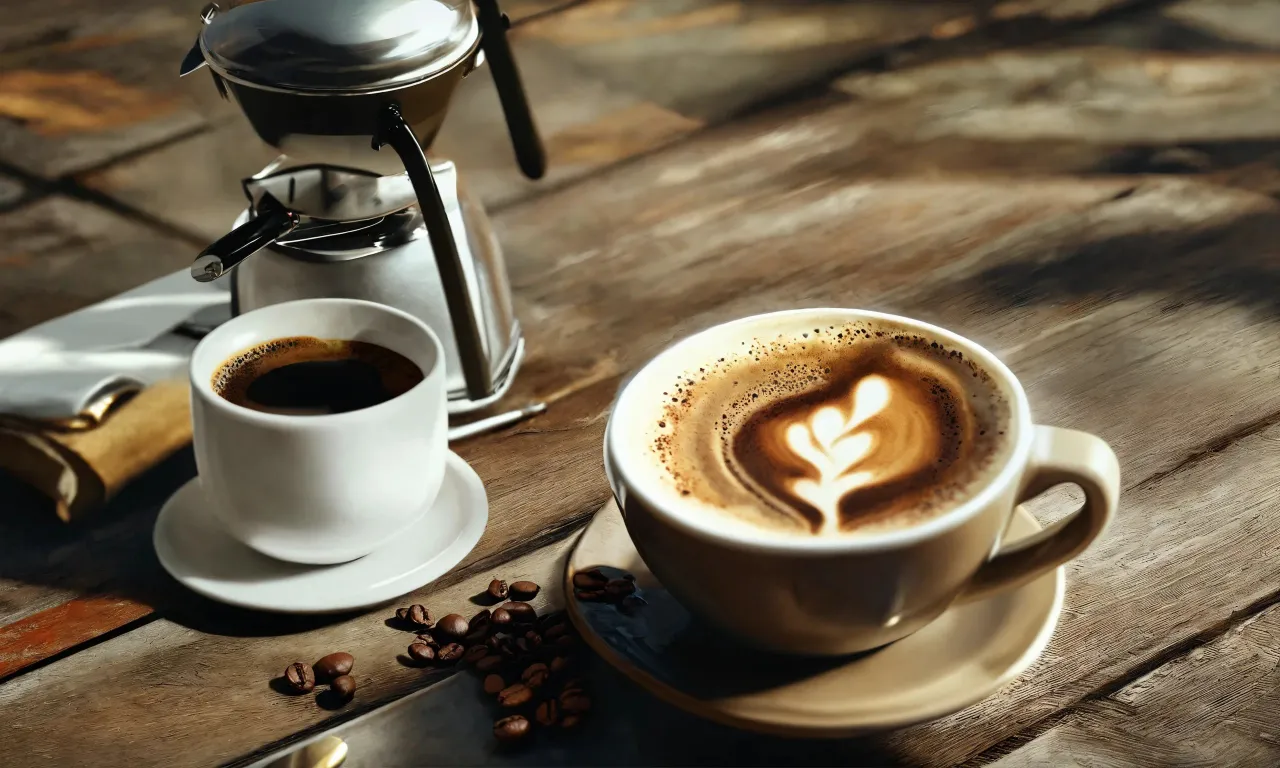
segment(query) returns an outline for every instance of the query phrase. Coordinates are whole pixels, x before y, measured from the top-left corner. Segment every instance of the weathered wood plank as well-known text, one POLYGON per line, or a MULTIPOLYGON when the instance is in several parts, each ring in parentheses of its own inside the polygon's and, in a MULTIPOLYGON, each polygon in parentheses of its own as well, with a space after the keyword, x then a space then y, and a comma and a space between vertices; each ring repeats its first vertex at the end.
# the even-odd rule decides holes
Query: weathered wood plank
POLYGON ((799 3, 782 0, 670 0, 658 3, 633 0, 595 0, 565 10, 546 20, 536 19, 525 26, 524 33, 556 44, 581 66, 612 83, 684 115, 715 122, 752 104, 824 79, 892 45, 933 36, 953 36, 973 29, 986 21, 1033 17, 1068 20, 1090 17, 1125 4, 1124 0, 1081 0, 1073 3, 1020 0, 1013 2, 894 2, 881 0, 852 3, 833 0, 799 3))
MULTIPOLYGON (((1195 445, 1221 436, 1220 425, 1192 423, 1190 427, 1171 417, 1153 426, 1128 419, 1123 395, 1139 382, 1151 401, 1166 402, 1172 397, 1192 408, 1209 406, 1220 401, 1224 381, 1201 378, 1203 387, 1190 387, 1186 377, 1173 375, 1208 355, 1208 369, 1252 382, 1271 381, 1279 354, 1267 323, 1247 324, 1247 312, 1241 312, 1229 330, 1256 352, 1257 359, 1245 371, 1231 371, 1232 350, 1217 343, 1217 330, 1229 326, 1207 324, 1200 305, 1161 315, 1157 310, 1132 325, 1123 324, 1128 315, 1108 315, 1109 320, 1077 336, 1072 321, 1079 319, 1069 306, 1052 312, 1056 302, 1050 297, 1004 309, 1001 316, 961 305, 949 324, 965 329, 975 313, 990 327, 1002 326, 1011 341, 1017 328, 1025 333, 1038 328, 1045 333, 1044 348, 1058 359, 1080 361, 1076 368, 1047 367, 1042 379, 1035 378, 1036 369, 1026 372, 1033 397, 1049 421, 1098 430, 1117 442, 1126 468, 1136 464, 1138 474, 1182 460, 1195 445), (1097 346, 1116 336, 1137 338, 1158 348, 1164 355, 1121 355, 1106 357, 1096 366, 1091 363, 1097 346), (1130 378, 1117 375, 1131 368, 1130 378)), ((597 461, 601 421, 615 382, 607 379, 562 402, 557 420, 565 418, 567 406, 581 409, 568 428, 537 422, 510 435, 497 436, 464 452, 487 480, 494 503, 494 524, 485 537, 529 538, 575 510, 586 512, 603 497, 604 485, 597 461), (553 475, 544 471, 550 456, 561 471, 553 475), (537 444, 537 455, 526 449, 529 444, 537 444), (581 407, 594 397, 598 402, 590 407, 581 407)), ((1001 263, 990 232, 983 242, 977 221, 1008 209, 1008 204, 986 210, 978 203, 974 222, 955 214, 939 218, 939 232, 920 234, 921 210, 928 215, 931 205, 955 206, 954 200, 977 200, 978 186, 941 187, 953 193, 922 197, 921 193, 894 199, 890 184, 883 199, 857 217, 831 200, 853 199, 828 196, 828 208, 847 215, 834 217, 844 227, 828 233, 828 243, 848 242, 852 232, 865 233, 869 251, 874 255, 878 223, 880 238, 889 238, 891 230, 900 232, 893 240, 904 251, 903 260, 871 259, 859 265, 858 274, 866 281, 861 290, 873 292, 894 281, 900 284, 903 273, 896 270, 903 264, 911 264, 911 254, 937 250, 963 258, 962 242, 978 254, 956 275, 942 274, 933 285, 924 277, 920 301, 936 302, 938 285, 962 284, 966 274, 981 274, 984 267, 1001 263), (912 215, 890 215, 907 209, 912 215), (941 247, 953 239, 950 252, 941 247)), ((1162 637, 1198 629, 1199 614, 1190 614, 1180 605, 1170 604, 1167 611, 1143 614, 1144 626, 1134 627, 1135 632, 1115 633, 1115 628, 1134 621, 1126 606, 1093 597, 1079 609, 1073 601, 1073 611, 1085 611, 1087 628, 1071 644, 1092 643, 1096 654, 1060 658, 1043 673, 1066 694, 1073 690, 1068 683, 1083 687, 1090 675, 1114 674, 1114 669, 1100 668, 1102 661, 1159 650, 1162 637), (1092 609, 1104 612, 1105 622, 1094 623, 1092 609), (1106 637, 1094 636, 1106 629, 1106 637)), ((171 637, 164 642, 148 634, 147 651, 119 649, 126 659, 137 653, 146 653, 148 659, 132 658, 131 662, 151 668, 221 667, 245 662, 245 641, 194 633, 162 620, 139 631, 171 637)), ((1247 523, 1224 524, 1238 512, 1219 498, 1206 499, 1195 496, 1208 488, 1223 487, 1228 479, 1193 477, 1177 489, 1177 498, 1212 505, 1220 516, 1192 515, 1192 521, 1211 530, 1181 528, 1178 535, 1193 543, 1190 549, 1179 552, 1177 562, 1187 568, 1203 568, 1204 560, 1218 561, 1229 546, 1238 549, 1240 533, 1234 529, 1247 523)), ((890 745, 915 759, 952 759, 986 747, 1020 721, 1014 716, 983 718, 981 729, 966 723, 967 741, 950 732, 936 738, 922 732, 905 745, 890 745)), ((202 712, 226 711, 220 691, 207 691, 194 698, 181 684, 158 691, 139 689, 135 696, 149 699, 149 711, 167 713, 150 717, 157 728, 185 730, 183 723, 211 720, 202 712)), ((829 244, 826 250, 808 251, 810 271, 799 269, 779 276, 778 287, 754 298, 760 309, 803 287, 819 300, 855 296, 858 288, 822 273, 819 266, 833 254, 829 244)), ((1127 552, 1149 535, 1150 528, 1170 527, 1184 515, 1164 494, 1147 503, 1126 501, 1126 509, 1137 509, 1123 519, 1134 528, 1120 531, 1112 546, 1127 552)), ((1062 190, 1047 189, 1039 203, 1055 215, 1060 225, 1082 239, 1103 217, 1079 211, 1088 196, 1073 208, 1060 203, 1062 190)), ((64 674, 79 679, 78 687, 101 688, 99 667, 75 667, 59 662, 18 679, 19 691, 57 679, 73 684, 64 674)), ((1252 572, 1239 583, 1213 583, 1220 610, 1210 606, 1205 616, 1232 610, 1257 596, 1240 594, 1248 588, 1264 589, 1268 575, 1252 572)), ((15 699, 10 709, 28 733, 45 732, 53 699, 40 695, 15 699)), ((1080 589, 1091 588, 1099 594, 1113 594, 1118 568, 1102 568, 1088 561, 1075 570, 1080 589)), ((613 336, 614 354, 623 361, 650 349, 656 342, 644 335, 641 319, 632 321, 630 337, 613 336)), ((1195 211, 1206 210, 1231 222, 1231 214, 1200 204, 1188 205, 1163 226, 1174 227, 1183 220, 1187 238, 1194 241, 1205 221, 1195 218, 1195 211)), ((1129 564, 1125 576, 1134 590, 1151 590, 1164 584, 1170 564, 1161 562, 1162 568, 1139 569, 1129 564)), ((1270 201, 1245 194, 1207 190, 1205 195, 1225 194, 1242 207, 1234 215, 1246 215, 1256 205, 1274 228, 1277 216, 1270 201)), ((1236 403, 1243 413, 1262 411, 1274 405, 1269 387, 1239 388, 1245 401, 1236 403)), ((1023 686, 1022 695, 1006 701, 1003 707, 1032 711, 1031 702, 1053 700, 1039 687, 1023 686)), ((1112 227, 1127 222, 1137 233, 1155 228, 1153 223, 1139 218, 1140 207, 1114 211, 1112 227)), ((1027 224, 1025 213, 1020 223, 1027 238, 1024 249, 1050 225, 1042 220, 1027 224)), ((1014 200, 1025 201, 1036 196, 1032 190, 1006 184, 992 184, 1014 200)), ((279 713, 278 719, 262 726, 283 733, 300 726, 300 721, 279 713)), ((596 280, 604 282, 610 274, 619 291, 629 278, 622 271, 602 270, 596 280)), ((1252 545, 1265 548, 1275 543, 1255 529, 1244 531, 1252 545)), ((263 657, 278 655, 280 643, 253 643, 263 657)), ((722 312, 727 300, 711 291, 707 299, 720 309, 704 310, 703 316, 722 312)), ((308 641, 320 643, 335 630, 328 628, 307 634, 308 641)), ((371 637, 383 630, 367 617, 361 631, 371 637)), ((204 739, 221 745, 235 735, 206 733, 204 739)), ((752 258, 765 258, 775 243, 762 242, 752 258)), ((1265 570, 1268 557, 1251 555, 1245 561, 1265 570)), ((910 295, 894 299, 895 308, 912 309, 910 295)), ((1143 197, 1135 195, 1111 204, 1135 206, 1143 197)), ((1183 475, 1176 473, 1160 483, 1153 494, 1183 475)), ((733 228, 742 221, 737 218, 715 223, 733 228)), ((689 276, 707 286, 712 280, 692 272, 689 276)), ((599 333, 610 337, 616 331, 605 323, 599 333)), ((100 648, 116 647, 125 637, 103 644, 100 648)), ((665 244, 659 239, 651 256, 661 251, 665 244)), ((1153 205, 1153 216, 1169 206, 1153 205)), ((1020 369, 1017 352, 1010 356, 1014 365, 1020 369)), ((214 629, 218 622, 204 622, 204 629, 214 629)), ((1081 186, 1101 193, 1093 182, 1081 186)), ((165 759, 151 751, 145 759, 165 759)), ((1199 258, 1217 259, 1212 250, 1199 258)), ((246 732, 244 744, 251 744, 252 735, 246 732)), ((742 243, 720 243, 742 248, 742 243)), ((105 722, 98 731, 110 731, 105 722)), ((1011 254, 1026 253, 1011 247, 1011 254)), ((741 265, 753 263, 744 256, 741 265)), ((1060 514, 1063 502, 1053 510, 1060 514)))
POLYGON ((1162 12, 1164 16, 1195 28, 1202 29, 1234 43, 1276 49, 1280 49, 1280 7, 1266 0, 1185 0, 1172 4, 1162 12))
POLYGON ((0 215, 0 337, 98 301, 190 263, 190 245, 90 204, 56 196, 0 215))
MULTIPOLYGON (((981 338, 1009 355, 1047 421, 1094 429, 1116 442, 1130 478, 1167 472, 1278 410, 1270 392, 1275 360, 1269 305, 1250 286, 1265 287, 1274 271, 1275 214, 1267 200, 1198 186, 1156 185, 1100 208, 1089 207, 1133 186, 1129 179, 1081 181, 1014 178, 1007 167, 997 174, 927 174, 869 157, 861 148, 867 125, 836 109, 817 118, 787 111, 717 132, 644 163, 512 212, 501 223, 534 352, 520 386, 543 392, 577 392, 544 420, 465 449, 495 497, 495 524, 478 554, 547 530, 603 495, 597 456, 602 417, 618 375, 676 334, 741 313, 804 303, 856 302, 925 315, 981 338), (668 299, 655 288, 676 271, 691 287, 668 299), (547 478, 546 455, 576 470, 571 476, 547 478), (686 318, 677 328, 657 328, 651 319, 672 311, 686 318), (1195 416, 1186 430, 1166 403, 1183 402, 1195 416), (1229 414, 1214 409, 1224 391, 1244 393, 1229 414), (1230 278, 1197 293, 1202 276, 1220 272, 1230 278), (1106 278, 1097 285, 1071 276, 1099 272, 1106 278)), ((1113 659, 1159 650, 1159 640, 1198 632, 1196 615, 1171 628, 1172 608, 1133 630, 1146 645, 1102 648, 1113 657, 1074 664, 1070 647, 1022 696, 996 699, 991 708, 888 746, 906 757, 969 755, 1039 716, 1034 697, 1063 683, 1065 692, 1045 705, 1058 706, 1118 669, 1113 659)), ((1139 512, 1151 526, 1177 528, 1185 501, 1223 479, 1210 478, 1139 512)), ((1236 540, 1177 529, 1206 549, 1188 552, 1190 574, 1236 540)), ((1233 583, 1214 585, 1221 599, 1206 611, 1228 614, 1246 599, 1233 583)), ((181 696, 166 726, 198 719, 181 696)), ((37 673, 42 681, 78 674, 61 661, 37 673)), ((158 655, 154 664, 204 664, 206 656, 158 655)), ((1067 507, 1056 497, 1040 507, 1049 518, 1067 507)), ((55 716, 52 708, 41 705, 27 724, 55 716)), ((1252 570, 1241 577, 1252 587, 1268 576, 1252 570)), ((1258 547, 1269 544, 1265 532, 1249 531, 1258 547)), ((1130 616, 1105 614, 1114 629, 1130 616)), ((297 723, 276 722, 271 727, 285 733, 297 723)), ((230 640, 218 660, 239 645, 230 640)), ((1078 643, 1097 640, 1082 630, 1078 643)))
POLYGON ((76 598, 28 616, 21 620, 0 628, 0 680, 22 669, 83 643, 96 639, 133 621, 143 618, 152 612, 150 607, 125 598, 89 597, 76 598))
POLYGON ((992 765, 1008 768, 1027 766, 1103 765, 1110 766, 1227 765, 1253 766, 1274 765, 1280 762, 1280 646, 1280 608, 1272 607, 1240 624, 1213 641, 1176 658, 1116 692, 1071 709, 1060 723, 992 765))
MULTIPOLYGON (((108 761, 125 752, 134 753, 123 760, 135 764, 167 762, 196 765, 217 764, 302 730, 344 720, 443 677, 441 672, 406 667, 399 659, 414 635, 381 624, 392 612, 393 606, 369 616, 334 623, 326 632, 293 634, 286 639, 273 636, 307 627, 308 622, 279 622, 267 627, 256 617, 259 630, 270 629, 264 636, 234 638, 177 629, 167 621, 155 622, 74 655, 70 675, 57 673, 38 683, 31 673, 0 685, 0 709, 7 710, 31 696, 50 702, 76 700, 77 720, 102 724, 83 730, 84 740, 74 747, 36 726, 6 724, 6 734, 31 746, 15 759, 20 763, 46 761, 56 764, 76 762, 91 750, 108 761), (269 684, 291 661, 313 660, 336 650, 348 650, 357 658, 354 673, 360 685, 355 701, 339 714, 318 707, 313 696, 288 697, 272 690, 269 684), (207 722, 175 714, 200 698, 219 699, 223 715, 207 722), (175 668, 156 667, 150 660, 155 652, 192 654, 198 661, 175 674, 175 668), (111 664, 105 684, 85 689, 77 672, 102 664, 111 664), (153 696, 121 695, 121 686, 144 685, 153 696)), ((438 613, 459 612, 469 616, 480 608, 469 600, 484 590, 491 578, 532 579, 549 586, 557 581, 570 542, 565 540, 495 569, 451 574, 430 594, 429 608, 438 613)), ((559 590, 545 588, 533 605, 544 611, 559 606, 559 590)), ((63 665, 60 661, 44 669, 51 671, 63 665)))
POLYGON ((177 78, 177 67, 198 32, 198 6, 181 0, 152 3, 135 0, 108 8, 69 0, 52 3, 24 0, 15 7, 6 5, 6 19, 11 19, 0 42, 0 160, 46 178, 104 163, 113 158, 191 133, 228 116, 232 107, 222 103, 206 77, 177 78))
POLYGON ((1000 50, 979 34, 969 46, 924 48, 898 59, 893 72, 852 74, 836 81, 836 88, 856 98, 865 109, 894 114, 900 130, 884 125, 867 137, 888 161, 869 170, 887 173, 908 168, 922 174, 1062 173, 1195 174, 1223 183, 1272 194, 1280 190, 1276 114, 1265 106, 1276 97, 1276 74, 1280 61, 1271 46, 1218 36, 1206 18, 1214 18, 1216 4, 1201 0, 1188 0, 1081 30, 1035 46, 1000 50))

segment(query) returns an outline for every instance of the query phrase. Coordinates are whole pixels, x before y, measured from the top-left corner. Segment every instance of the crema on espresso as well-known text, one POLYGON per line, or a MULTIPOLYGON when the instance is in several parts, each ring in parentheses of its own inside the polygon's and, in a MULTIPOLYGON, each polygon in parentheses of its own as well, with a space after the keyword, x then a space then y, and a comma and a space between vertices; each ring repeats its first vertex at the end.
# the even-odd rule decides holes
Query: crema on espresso
POLYGON ((924 336, 869 324, 809 328, 768 338, 742 339, 720 356, 672 376, 647 429, 650 451, 665 479, 694 510, 733 522, 796 535, 835 536, 908 527, 925 521, 960 503, 997 469, 1010 448, 1006 432, 1013 411, 989 374, 962 353, 924 336))

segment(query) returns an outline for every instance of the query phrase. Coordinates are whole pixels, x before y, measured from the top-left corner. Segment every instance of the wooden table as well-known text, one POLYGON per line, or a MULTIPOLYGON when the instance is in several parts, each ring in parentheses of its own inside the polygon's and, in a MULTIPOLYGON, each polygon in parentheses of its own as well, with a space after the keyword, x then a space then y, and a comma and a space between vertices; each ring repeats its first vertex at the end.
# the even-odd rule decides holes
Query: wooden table
MULTIPOLYGON (((1037 420, 1101 434, 1120 455, 1125 483, 1121 511, 1111 533, 1068 570, 1067 608, 1047 654, 1014 684, 980 705, 933 723, 868 739, 798 746, 791 756, 809 762, 1040 765, 1276 764, 1280 759, 1280 247, 1280 17, 1273 0, 1078 0, 790 2, 783 0, 508 0, 520 56, 554 169, 539 185, 518 179, 488 80, 469 78, 436 149, 455 158, 494 213, 531 352, 510 400, 547 399, 545 416, 457 447, 488 485, 492 522, 463 566, 412 599, 437 605, 462 600, 494 574, 551 582, 574 533, 609 496, 598 451, 609 403, 622 377, 668 341, 716 322, 763 310, 816 305, 860 306, 909 314, 955 329, 994 348, 1026 384, 1037 420)), ((385 610, 318 621, 246 614, 206 602, 172 584, 154 560, 149 535, 159 504, 194 471, 184 452, 136 482, 98 517, 69 529, 39 515, 32 495, 10 482, 0 486, 0 712, 6 765, 234 765, 404 697, 440 678, 396 663, 405 636, 384 626, 385 610), (270 691, 265 683, 290 661, 338 649, 357 654, 362 687, 355 702, 337 714, 270 691)), ((0 334, 7 334, 180 267, 240 209, 237 181, 271 156, 208 84, 173 77, 195 29, 195 0, 10 0, 0 38, 0 334)), ((1033 505, 1042 522, 1071 510, 1074 492, 1059 488, 1033 505)), ((742 751, 727 758, 754 762, 779 753, 742 751)))

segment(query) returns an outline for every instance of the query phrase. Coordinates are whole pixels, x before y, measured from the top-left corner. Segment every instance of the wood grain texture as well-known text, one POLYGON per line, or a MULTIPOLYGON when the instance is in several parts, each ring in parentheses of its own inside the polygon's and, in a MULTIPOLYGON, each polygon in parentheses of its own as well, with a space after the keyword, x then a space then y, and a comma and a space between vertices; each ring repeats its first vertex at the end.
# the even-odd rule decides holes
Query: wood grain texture
MULTIPOLYGON (((32 745, 21 762, 74 763, 87 749, 120 755, 128 763, 211 765, 227 761, 279 740, 295 739, 309 730, 338 723, 437 680, 449 673, 409 667, 400 660, 414 634, 382 624, 395 609, 395 604, 369 615, 331 623, 323 634, 297 631, 307 625, 295 623, 292 633, 279 624, 269 636, 234 638, 180 629, 166 621, 157 621, 76 654, 70 675, 59 674, 40 682, 30 673, 0 686, 0 710, 9 711, 25 700, 74 701, 79 718, 105 726, 89 728, 78 745, 61 744, 48 733, 6 723, 6 734, 32 745), (295 660, 311 661, 336 650, 346 650, 356 657, 354 673, 360 685, 354 702, 337 714, 318 707, 313 696, 285 696, 272 689, 269 682, 295 660), (189 654, 199 660, 176 675, 173 668, 154 665, 154 652, 189 654), (80 672, 107 663, 105 684, 84 689, 80 672), (200 699, 217 699, 223 715, 207 720, 191 707, 200 699), (144 698, 120 694, 120 686, 141 685, 152 693, 144 698)), ((451 574, 430 593, 428 607, 438 615, 455 611, 469 616, 480 608, 470 598, 483 592, 492 577, 533 580, 545 585, 555 584, 570 542, 564 540, 496 569, 451 574)), ((533 603, 540 611, 559 607, 559 591, 546 588, 533 603)))
MULTIPOLYGON (((1064 180, 1053 184, 880 182, 856 195, 864 181, 837 177, 824 186, 776 195, 768 189, 715 217, 705 217, 662 185, 621 184, 639 198, 629 201, 635 233, 617 232, 626 244, 589 274, 593 291, 578 291, 614 303, 615 321, 594 318, 596 350, 628 367, 665 340, 639 295, 628 304, 622 295, 663 265, 662 256, 681 242, 691 294, 681 297, 692 324, 806 297, 806 301, 861 304, 897 287, 888 307, 925 315, 991 340, 1025 376, 1044 421, 1097 430, 1114 441, 1133 480, 1176 467, 1225 432, 1222 417, 1198 421, 1169 414, 1152 424, 1130 417, 1126 394, 1139 387, 1151 408, 1174 399, 1192 411, 1218 403, 1224 383, 1203 378, 1215 368, 1232 377, 1241 415, 1278 408, 1269 385, 1279 355, 1266 321, 1251 321, 1251 309, 1195 303, 1164 313, 1159 284, 1146 304, 1140 296, 1127 305, 1105 300, 1114 287, 1104 283, 1100 295, 1063 301, 1056 286, 1009 303, 1000 277, 1027 263, 1036 275, 1053 275, 1055 263, 1098 251, 1091 238, 1168 237, 1164 252, 1196 254, 1170 270, 1185 276, 1197 259, 1218 262, 1235 244, 1205 237, 1205 231, 1258 217, 1261 229, 1241 235, 1257 243, 1278 224, 1274 202, 1254 195, 1173 181, 1115 199, 1118 183, 1064 180), (773 274, 769 289, 742 298, 715 290, 727 262, 773 274), (803 224, 825 209, 829 228, 787 249, 785 231, 768 232, 784 203, 803 224), (1255 356, 1243 369, 1217 337, 1224 328, 1255 356), (667 218, 647 214, 683 202, 691 227, 663 226, 667 218), (832 248, 856 238, 859 252, 849 257, 832 248), (843 280, 828 263, 836 254, 848 260, 843 280), (639 251, 626 268, 605 268, 633 251, 639 251)), ((1070 648, 1091 647, 1091 653, 1062 652, 1031 681, 962 718, 963 730, 949 720, 883 746, 903 759, 944 763, 980 751, 1027 722, 1028 717, 1118 672, 1116 661, 1159 651, 1165 642, 1254 601, 1270 577, 1267 553, 1277 540, 1248 525, 1247 512, 1223 501, 1252 494, 1241 478, 1189 475, 1194 463, 1130 497, 1109 546, 1075 568, 1070 648), (1142 595, 1176 578, 1195 579, 1206 566, 1246 544, 1260 549, 1243 560, 1254 570, 1212 583, 1214 602, 1199 614, 1177 606, 1136 614, 1110 597, 1123 588, 1142 595), (1173 562, 1115 564, 1154 532, 1173 528, 1188 543, 1173 562), (1214 516, 1186 509, 1196 503, 1213 506, 1214 516)), ((488 484, 494 520, 475 556, 498 555, 591 511, 606 493, 599 465, 600 429, 617 378, 603 376, 525 427, 462 447, 488 484)), ((324 646, 340 631, 371 640, 383 631, 375 616, 310 631, 285 642, 208 634, 229 632, 225 620, 199 623, 175 614, 192 629, 163 620, 94 648, 133 669, 267 666, 300 639, 324 646)), ((155 690, 142 676, 127 697, 145 708, 157 733, 179 733, 211 749, 253 749, 264 734, 303 727, 309 714, 275 709, 251 730, 212 732, 208 725, 237 693, 186 680, 155 690), (202 722, 199 737, 188 729, 202 722)), ((594 305, 554 306, 563 275, 544 267, 542 280, 526 285, 521 295, 543 298, 542 311, 527 314, 531 326, 579 333, 594 305)), ((41 692, 13 697, 1 709, 27 738, 56 726, 54 697, 41 692)), ((56 663, 17 679, 19 693, 55 683, 85 690, 102 688, 102 667, 56 663)), ((64 744, 102 738, 118 715, 90 708, 98 727, 66 734, 64 744)), ((588 182, 529 206, 564 204, 602 191, 588 182)), ((1049 518, 1066 510, 1070 496, 1047 500, 1049 518)), ((134 760, 181 760, 150 747, 134 760)), ((550 344, 532 346, 537 355, 567 354, 550 344)), ((561 381, 590 374, 572 366, 562 368, 561 381)), ((760 156, 753 153, 744 167, 758 173, 760 156)), ((690 170, 676 151, 672 168, 690 170)), ((375 680, 369 692, 377 698, 383 682, 375 680)), ((721 166, 724 177, 744 171, 721 166)), ((569 249, 542 258, 564 258, 569 249)))
POLYGON ((98 638, 151 613, 151 607, 125 599, 88 597, 73 599, 0 628, 0 679, 4 679, 20 670, 85 642, 98 638))
MULTIPOLYGON (((459 447, 485 480, 493 507, 490 528, 463 570, 486 583, 492 564, 564 536, 606 497, 598 447, 611 398, 623 375, 674 338, 711 323, 767 309, 828 304, 866 306, 917 315, 968 334, 997 350, 1025 382, 1039 421, 1101 433, 1120 454, 1127 484, 1119 520, 1109 536, 1070 570, 1067 614, 1050 651, 1033 672, 992 700, 938 723, 869 741, 795 746, 796 762, 858 762, 857 755, 939 766, 976 757, 1012 738, 1150 668, 1145 666, 1277 596, 1276 490, 1262 467, 1275 466, 1280 397, 1276 392, 1280 215, 1266 167, 1274 141, 1274 60, 1261 37, 1247 44, 1210 39, 1208 15, 1180 4, 1176 23, 1202 30, 1193 53, 1126 46, 1099 36, 847 79, 840 88, 853 102, 801 101, 719 127, 506 210, 497 218, 531 352, 512 399, 537 395, 553 401, 548 415, 459 447)), ((69 536, 12 516, 0 520, 0 615, 19 620, 73 594, 97 594, 161 607, 166 618, 0 684, 0 707, 15 753, 55 763, 100 753, 119 764, 200 764, 245 755, 294 731, 336 721, 306 701, 276 698, 262 683, 296 655, 347 648, 380 659, 347 717, 430 681, 393 666, 395 637, 375 613, 333 623, 280 621, 235 612, 192 598, 163 577, 149 549, 150 525, 169 487, 191 475, 188 455, 143 481, 109 516, 69 536), (74 721, 64 715, 72 699, 85 702, 74 721)), ((605 166, 617 146, 643 146, 652 134, 630 137, 626 115, 722 115, 733 105, 710 97, 677 54, 703 34, 727 51, 769 51, 775 40, 713 30, 751 26, 750 13, 777 13, 775 3, 638 4, 591 0, 562 32, 530 34, 527 40, 575 51, 573 59, 551 58, 547 73, 582 67, 586 102, 606 82, 618 108, 565 122, 558 151, 605 166), (636 72, 617 74, 629 45, 636 72)), ((57 293, 58 265, 19 260, 31 289, 51 291, 47 301, 12 307, 14 325, 95 286, 57 293)), ((1109 4, 1087 0, 1052 5, 1018 2, 992 5, 991 15, 1092 13, 1109 4)), ((19 244, 68 205, 60 200, 14 221, 19 244)), ((1033 506, 1046 522, 1069 512, 1075 493, 1063 488, 1033 506)), ((757 94, 816 71, 797 64, 765 78, 757 94)), ((143 207, 158 206, 162 163, 155 165, 143 207)), ((1161 745, 1156 714, 1144 738, 1161 745)), ((419 593, 434 600, 447 583, 419 593)))
POLYGON ((844 2, 833 0, 797 3, 786 0, 664 0, 660 2, 629 0, 593 0, 525 25, 524 33, 556 44, 578 65, 609 82, 684 115, 714 122, 736 113, 747 106, 822 80, 893 45, 924 38, 962 34, 990 20, 1038 17, 1062 20, 1089 17, 1125 3, 1114 0, 980 2, 844 2))
POLYGON ((83 307, 189 264, 191 246, 95 206, 56 195, 0 215, 0 336, 5 336, 35 324, 83 307))
POLYGON ((1223 635, 1172 660, 1116 692, 1068 710, 1058 724, 992 765, 1008 768, 1028 766, 1068 766, 1273 765, 1280 761, 1280 664, 1280 609, 1272 607, 1226 631, 1223 635))
POLYGON ((176 68, 197 34, 199 6, 180 0, 156 3, 139 0, 111 4, 111 8, 75 0, 48 2, 22 0, 6 5, 6 19, 14 19, 0 36, 0 119, 0 160, 36 175, 52 177, 99 164, 196 131, 232 114, 233 109, 219 98, 206 76, 178 79, 176 68))

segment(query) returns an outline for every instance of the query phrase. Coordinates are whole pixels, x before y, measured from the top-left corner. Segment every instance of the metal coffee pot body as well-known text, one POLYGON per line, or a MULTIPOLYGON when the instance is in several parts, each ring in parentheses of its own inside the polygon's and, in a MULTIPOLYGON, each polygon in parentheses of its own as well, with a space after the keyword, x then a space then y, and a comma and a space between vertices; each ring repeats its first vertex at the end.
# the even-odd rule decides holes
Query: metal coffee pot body
MULTIPOLYGON (((467 391, 462 357, 428 233, 418 209, 410 204, 369 219, 339 223, 311 217, 231 270, 233 310, 239 313, 295 299, 339 296, 374 301, 403 310, 423 320, 438 333, 446 354, 447 387, 450 413, 459 413, 481 408, 499 399, 508 389, 524 355, 524 342, 514 310, 502 251, 482 206, 466 192, 451 161, 431 163, 461 262, 470 301, 478 319, 484 361, 494 386, 491 393, 475 399, 467 391)), ((331 199, 330 211, 341 212, 349 197, 378 196, 394 209, 396 198, 413 200, 413 191, 404 177, 374 177, 321 165, 267 172, 244 182, 252 206, 235 222, 240 228, 261 214, 255 211, 273 190, 286 198, 292 188, 297 207, 313 209, 321 196, 331 199)), ((352 205, 365 209, 371 201, 357 199, 352 205)))
POLYGON ((432 324, 457 359, 448 361, 464 382, 465 394, 456 401, 470 406, 495 400, 518 360, 520 347, 500 253, 480 206, 462 196, 453 166, 428 163, 424 150, 437 133, 455 88, 483 59, 491 67, 520 167, 532 179, 544 174, 545 157, 505 35, 508 22, 491 0, 230 0, 226 9, 211 3, 201 16, 205 25, 182 65, 182 75, 207 67, 221 93, 238 103, 260 138, 296 159, 321 163, 276 173, 274 167, 244 182, 251 206, 233 231, 203 251, 191 269, 194 278, 208 282, 234 270, 239 309, 310 296, 356 297, 402 307, 432 324))

